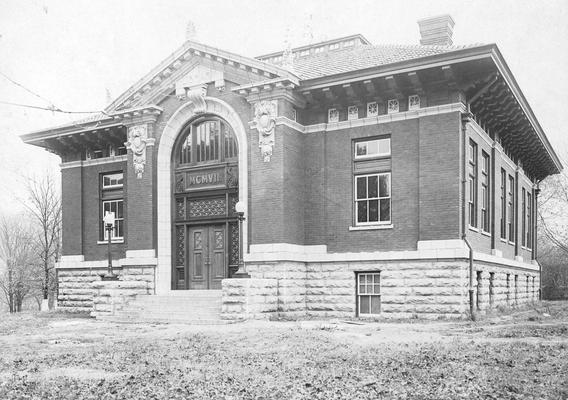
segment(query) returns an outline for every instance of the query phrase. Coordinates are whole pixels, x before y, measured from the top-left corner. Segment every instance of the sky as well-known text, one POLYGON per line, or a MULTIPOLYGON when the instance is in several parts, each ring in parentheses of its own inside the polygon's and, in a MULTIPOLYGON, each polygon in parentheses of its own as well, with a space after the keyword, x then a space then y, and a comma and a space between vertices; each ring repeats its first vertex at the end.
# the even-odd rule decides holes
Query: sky
POLYGON ((382 0, 310 1, 242 0, 238 1, 196 0, 0 0, 0 213, 18 212, 25 197, 25 178, 49 173, 58 178, 60 158, 40 148, 23 144, 18 135, 80 119, 89 114, 64 114, 3 104, 7 102, 44 107, 52 105, 70 112, 99 111, 179 47, 186 38, 188 23, 195 26, 195 41, 251 57, 284 49, 287 39, 293 47, 361 32, 372 44, 419 44, 418 19, 449 13, 456 23, 453 38, 455 44, 496 43, 553 146, 564 160, 568 159, 568 141, 564 119, 568 87, 566 68, 568 64, 568 0, 529 1, 525 0, 436 0, 386 1, 382 0))

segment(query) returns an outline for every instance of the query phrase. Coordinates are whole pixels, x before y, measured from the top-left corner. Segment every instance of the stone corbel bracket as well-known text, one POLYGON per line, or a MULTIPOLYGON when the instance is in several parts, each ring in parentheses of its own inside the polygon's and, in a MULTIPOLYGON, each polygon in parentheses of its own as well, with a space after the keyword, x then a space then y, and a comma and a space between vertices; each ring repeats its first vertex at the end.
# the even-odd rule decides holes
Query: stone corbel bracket
POLYGON ((140 125, 130 126, 128 129, 128 137, 129 141, 125 143, 126 148, 131 150, 133 155, 133 164, 136 176, 139 180, 143 177, 146 161, 146 146, 154 145, 155 139, 153 138, 148 138, 148 124, 142 124, 140 125))
POLYGON ((264 162, 269 162, 273 152, 273 147, 275 143, 275 131, 277 112, 277 100, 263 100, 254 104, 255 116, 254 120, 251 126, 253 129, 257 129, 259 133, 259 146, 264 162))
POLYGON ((206 106, 205 98, 207 91, 207 85, 199 85, 189 88, 185 88, 185 94, 189 102, 192 102, 194 105, 194 113, 199 114, 204 113, 207 109, 207 104, 206 106))

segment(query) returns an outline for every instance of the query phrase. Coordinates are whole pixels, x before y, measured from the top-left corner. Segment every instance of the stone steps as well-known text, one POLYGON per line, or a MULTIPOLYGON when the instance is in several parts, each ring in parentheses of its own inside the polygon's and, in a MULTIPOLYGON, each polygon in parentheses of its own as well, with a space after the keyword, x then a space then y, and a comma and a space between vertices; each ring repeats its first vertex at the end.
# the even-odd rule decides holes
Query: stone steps
POLYGON ((219 290, 199 290, 197 291, 186 291, 172 292, 172 295, 138 295, 120 310, 117 310, 113 316, 106 316, 101 319, 122 323, 150 322, 167 323, 214 324, 224 324, 229 322, 221 319, 222 292, 219 290))

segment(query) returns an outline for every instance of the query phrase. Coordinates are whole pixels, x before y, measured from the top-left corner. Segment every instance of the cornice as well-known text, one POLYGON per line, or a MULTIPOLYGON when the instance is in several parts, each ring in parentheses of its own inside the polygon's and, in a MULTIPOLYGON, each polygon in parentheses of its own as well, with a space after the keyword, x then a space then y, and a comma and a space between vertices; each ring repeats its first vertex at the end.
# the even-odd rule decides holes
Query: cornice
POLYGON ((46 130, 33 132, 19 136, 26 143, 32 144, 49 138, 72 135, 78 133, 87 132, 92 130, 124 125, 128 126, 134 124, 148 122, 155 122, 158 116, 163 112, 163 108, 153 105, 140 107, 124 110, 111 114, 102 114, 94 118, 87 120, 79 121, 46 130))

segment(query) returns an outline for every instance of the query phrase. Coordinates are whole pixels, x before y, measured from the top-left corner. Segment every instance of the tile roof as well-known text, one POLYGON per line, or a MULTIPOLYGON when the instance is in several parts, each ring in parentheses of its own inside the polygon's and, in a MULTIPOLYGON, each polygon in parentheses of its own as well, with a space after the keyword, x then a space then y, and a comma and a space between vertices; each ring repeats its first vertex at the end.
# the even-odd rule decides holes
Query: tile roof
POLYGON ((472 44, 474 45, 456 46, 412 45, 379 45, 375 46, 367 45, 346 49, 335 50, 313 55, 301 57, 294 59, 294 72, 303 80, 313 79, 338 74, 405 61, 436 55, 442 54, 469 48, 481 46, 481 44, 472 44))

